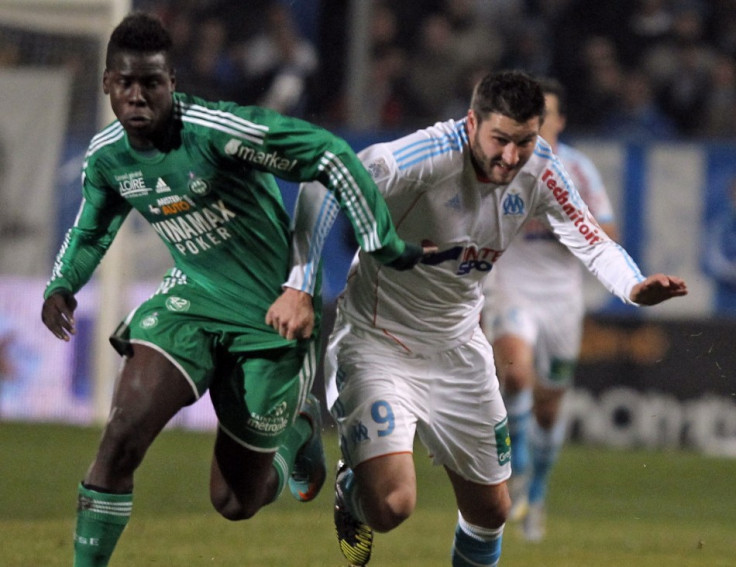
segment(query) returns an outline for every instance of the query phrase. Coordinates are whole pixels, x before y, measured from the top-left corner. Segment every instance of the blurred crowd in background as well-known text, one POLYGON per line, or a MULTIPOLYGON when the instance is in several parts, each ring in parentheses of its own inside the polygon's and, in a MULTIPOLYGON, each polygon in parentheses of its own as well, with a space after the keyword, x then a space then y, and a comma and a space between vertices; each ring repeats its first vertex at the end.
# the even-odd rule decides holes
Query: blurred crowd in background
MULTIPOLYGON (((569 133, 645 139, 736 137, 736 0, 619 0, 610 3, 593 0, 415 0, 411 2, 372 1, 370 21, 366 22, 370 44, 369 92, 361 111, 371 117, 366 121, 379 129, 409 129, 466 112, 472 85, 481 73, 502 68, 521 68, 533 74, 557 77, 569 89, 569 133)), ((140 7, 157 11, 171 27, 177 45, 180 88, 197 94, 265 105, 333 127, 344 125, 350 46, 350 2, 343 0, 312 1, 311 13, 304 8, 310 1, 256 0, 213 0, 209 1, 155 0, 140 3, 140 7)))
MULTIPOLYGON (((736 138, 736 0, 502 0, 359 0, 370 3, 370 18, 365 23, 370 55, 368 89, 359 110, 372 129, 407 130, 466 112, 472 85, 481 73, 504 68, 520 68, 536 75, 557 77, 569 92, 569 134, 640 139, 736 138)), ((354 2, 338 0, 134 0, 133 7, 159 13, 172 32, 176 46, 176 64, 180 90, 210 98, 263 105, 334 128, 347 125, 347 89, 350 76, 351 30, 350 9, 354 2)), ((0 65, 11 65, 22 60, 21 46, 12 37, 0 43, 0 65)), ((74 61, 64 61, 79 72, 89 69, 90 50, 81 50, 74 61)))

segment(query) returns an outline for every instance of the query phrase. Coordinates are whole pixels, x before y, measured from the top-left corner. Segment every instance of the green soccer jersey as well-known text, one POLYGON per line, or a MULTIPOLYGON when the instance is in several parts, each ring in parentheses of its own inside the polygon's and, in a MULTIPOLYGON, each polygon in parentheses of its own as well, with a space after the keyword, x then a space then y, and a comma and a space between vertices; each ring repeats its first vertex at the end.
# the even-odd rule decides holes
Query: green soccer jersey
POLYGON ((88 281, 130 210, 134 207, 151 224, 170 251, 176 266, 188 279, 225 308, 236 312, 244 325, 273 332, 264 322, 265 312, 280 293, 289 271, 290 245, 289 218, 273 175, 291 181, 319 180, 335 194, 353 226, 361 246, 386 263, 402 254, 405 244, 396 234, 387 209, 371 178, 345 141, 318 127, 259 107, 244 107, 225 102, 214 103, 179 93, 174 94, 175 141, 167 152, 142 153, 131 148, 121 124, 116 121, 92 138, 83 167, 83 200, 80 211, 59 252, 44 297, 60 287, 75 293, 88 281))

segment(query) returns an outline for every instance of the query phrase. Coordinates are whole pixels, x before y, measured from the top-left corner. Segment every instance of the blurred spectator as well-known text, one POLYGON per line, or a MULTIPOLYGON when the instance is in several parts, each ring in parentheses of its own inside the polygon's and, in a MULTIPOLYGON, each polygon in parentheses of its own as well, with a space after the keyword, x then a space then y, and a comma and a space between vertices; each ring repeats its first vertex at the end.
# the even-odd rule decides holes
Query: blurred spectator
POLYGON ((500 64, 501 68, 514 69, 522 69, 533 75, 542 77, 547 76, 551 73, 552 59, 551 55, 552 51, 548 39, 548 30, 546 25, 541 19, 531 19, 518 25, 512 33, 514 45, 512 49, 507 49, 504 57, 500 64))
POLYGON ((496 22, 483 18, 477 0, 445 0, 442 12, 446 17, 449 24, 452 37, 452 49, 459 65, 465 68, 481 58, 494 63, 500 61, 505 52, 505 29, 511 26, 512 21, 507 13, 502 27, 496 22))
POLYGON ((441 116, 448 118, 460 119, 466 116, 469 108, 469 105, 475 85, 494 68, 492 60, 487 61, 480 59, 461 71, 452 93, 443 110, 441 116))
POLYGON ((668 140, 674 138, 677 132, 675 127, 667 115, 662 112, 656 103, 651 83, 647 76, 639 71, 633 71, 626 74, 619 92, 618 103, 611 113, 609 112, 601 130, 608 136, 617 137, 633 141, 654 140, 668 140))
POLYGON ((225 24, 221 19, 215 16, 210 16, 194 24, 191 33, 192 42, 188 45, 190 65, 181 70, 177 75, 178 88, 191 94, 211 100, 240 100, 238 90, 242 85, 242 76, 232 55, 225 24))
POLYGON ((720 138, 733 137, 736 133, 736 62, 731 55, 720 54, 715 60, 711 70, 710 85, 704 101, 702 128, 699 133, 705 137, 720 138))
POLYGON ((245 79, 245 101, 273 109, 285 114, 304 116, 308 83, 317 69, 318 57, 315 47, 299 33, 287 4, 277 0, 270 4, 266 11, 266 21, 263 31, 243 44, 239 50, 245 79))
POLYGON ((598 132, 606 115, 616 107, 620 94, 620 87, 625 73, 619 61, 615 44, 609 37, 592 36, 582 45, 580 63, 572 87, 568 88, 570 106, 574 105, 576 110, 569 110, 568 132, 589 134, 598 132))
POLYGON ((458 75, 458 70, 462 65, 460 57, 454 48, 454 38, 449 18, 442 13, 436 12, 428 16, 421 22, 420 41, 415 50, 409 57, 408 68, 408 80, 415 97, 420 107, 419 112, 425 119, 438 120, 447 100, 447 95, 453 91, 458 75))

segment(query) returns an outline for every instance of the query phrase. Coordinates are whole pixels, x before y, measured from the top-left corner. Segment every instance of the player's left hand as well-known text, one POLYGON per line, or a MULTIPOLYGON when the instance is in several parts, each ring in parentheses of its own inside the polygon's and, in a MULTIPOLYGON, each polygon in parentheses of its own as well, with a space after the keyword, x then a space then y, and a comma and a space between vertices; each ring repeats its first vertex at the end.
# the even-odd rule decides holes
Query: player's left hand
POLYGON ((634 286, 630 295, 630 299, 637 304, 650 306, 655 305, 668 299, 686 295, 688 292, 686 284, 683 279, 673 276, 662 274, 654 274, 634 286))
POLYGON ((282 293, 270 307, 266 315, 265 322, 276 330, 280 335, 288 340, 308 338, 313 332, 315 320, 312 295, 286 286, 282 293))

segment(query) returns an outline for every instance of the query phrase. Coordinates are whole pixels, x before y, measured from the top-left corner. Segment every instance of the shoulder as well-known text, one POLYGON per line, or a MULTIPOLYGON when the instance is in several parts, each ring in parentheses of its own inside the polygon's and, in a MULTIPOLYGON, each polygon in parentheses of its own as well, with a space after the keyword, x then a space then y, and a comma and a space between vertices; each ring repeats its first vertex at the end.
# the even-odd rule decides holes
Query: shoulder
POLYGON ((203 133, 221 133, 240 136, 255 141, 260 141, 268 132, 271 126, 280 116, 274 112, 268 112, 263 108, 241 106, 232 102, 223 101, 213 102, 181 93, 174 93, 174 109, 175 117, 181 121, 186 129, 194 130, 203 133))
POLYGON ((440 122, 398 139, 368 148, 363 155, 372 157, 380 155, 393 164, 396 170, 403 175, 410 177, 425 177, 444 176, 454 171, 462 171, 463 157, 467 147, 467 134, 465 128, 465 120, 458 121, 450 120, 444 122, 440 122))
POLYGON ((93 160, 97 159, 124 141, 125 137, 125 132, 120 122, 116 120, 104 128, 94 136, 92 137, 85 156, 85 164, 93 160))

